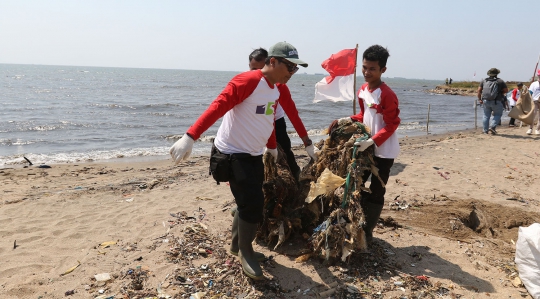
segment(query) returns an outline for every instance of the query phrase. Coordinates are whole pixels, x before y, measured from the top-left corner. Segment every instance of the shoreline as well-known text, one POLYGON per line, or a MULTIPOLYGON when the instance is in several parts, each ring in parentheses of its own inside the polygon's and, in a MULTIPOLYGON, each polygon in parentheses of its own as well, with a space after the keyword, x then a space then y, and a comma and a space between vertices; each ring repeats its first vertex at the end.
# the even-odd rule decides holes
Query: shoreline
MULTIPOLYGON (((170 160, 170 155, 157 155, 153 156, 138 156, 117 158, 89 161, 66 162, 58 163, 35 163, 31 166, 24 160, 17 164, 0 165, 0 170, 5 169, 36 168, 40 165, 56 166, 61 165, 86 165, 105 164, 109 163, 116 164, 143 163, 160 162, 170 160)), ((420 142, 424 142, 429 139, 445 138, 458 133, 470 133, 476 130, 481 130, 480 126, 478 129, 470 128, 439 133, 432 133, 420 135, 413 135, 411 136, 407 135, 399 137, 399 142, 420 142)), ((209 144, 207 154, 202 154, 198 153, 195 155, 190 156, 190 159, 205 157, 209 157, 211 144, 209 144)), ((291 146, 294 152, 298 151, 302 152, 305 148, 301 145, 291 146)), ((317 140, 325 140, 328 136, 324 134, 323 138, 317 138, 317 140)))
POLYGON ((423 90, 428 93, 439 94, 452 95, 469 96, 473 97, 477 95, 477 89, 470 88, 466 88, 452 87, 449 85, 438 85, 440 86, 437 86, 433 89, 431 89, 423 90))

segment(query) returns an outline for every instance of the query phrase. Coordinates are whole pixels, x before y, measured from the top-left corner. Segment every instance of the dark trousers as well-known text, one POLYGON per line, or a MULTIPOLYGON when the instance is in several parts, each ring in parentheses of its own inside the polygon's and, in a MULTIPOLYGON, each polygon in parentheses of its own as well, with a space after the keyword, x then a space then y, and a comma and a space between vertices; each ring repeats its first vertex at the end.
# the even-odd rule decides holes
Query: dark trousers
POLYGON ((300 171, 300 168, 296 162, 294 154, 291 149, 291 142, 289 137, 287 133, 285 118, 284 117, 275 121, 276 140, 286 154, 286 159, 291 171, 293 176, 300 171))
MULTIPOLYGON (((510 118, 509 125, 515 126, 515 119, 514 118, 510 118)), ((513 107, 515 106, 510 106, 510 111, 513 107)))
POLYGON ((264 167, 262 159, 262 155, 256 156, 252 156, 248 154, 231 154, 231 166, 233 175, 229 182, 230 188, 235 200, 240 219, 250 223, 257 223, 263 220, 264 196, 262 188, 264 178, 264 167))
MULTIPOLYGON (((382 185, 380 181, 377 177, 372 175, 371 171, 365 171, 362 176, 363 183, 371 176, 371 184, 369 189, 371 190, 371 195, 367 192, 362 192, 362 199, 375 204, 384 205, 384 196, 386 192, 386 188, 382 185)), ((384 158, 374 157, 374 160, 378 169, 379 175, 383 181, 385 186, 389 179, 390 171, 395 159, 388 159, 384 158)))

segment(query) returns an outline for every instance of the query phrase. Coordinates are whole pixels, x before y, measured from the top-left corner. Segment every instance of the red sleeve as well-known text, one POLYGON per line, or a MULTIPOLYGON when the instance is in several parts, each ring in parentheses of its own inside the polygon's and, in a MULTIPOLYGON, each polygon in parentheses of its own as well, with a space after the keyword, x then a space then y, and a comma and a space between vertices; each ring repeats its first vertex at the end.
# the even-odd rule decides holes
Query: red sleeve
POLYGON ((385 142, 397 129, 400 123, 399 112, 400 114, 398 99, 396 95, 387 85, 383 83, 380 88, 381 88, 381 97, 380 104, 382 111, 384 121, 386 126, 377 132, 372 138, 375 144, 379 146, 385 142))
POLYGON ((195 140, 219 119, 235 106, 239 104, 252 94, 262 78, 262 72, 260 71, 252 71, 243 73, 236 76, 231 80, 220 94, 210 105, 197 120, 186 132, 195 140))
POLYGON ((516 97, 518 90, 519 89, 514 89, 512 92, 512 99, 516 101, 518 101, 518 99, 516 97))
POLYGON ((366 88, 367 88, 367 83, 364 83, 358 91, 356 96, 358 100, 359 104, 360 111, 358 114, 351 116, 351 119, 356 122, 359 122, 363 123, 363 118, 365 106, 364 108, 364 101, 358 96, 360 93, 360 91, 366 88))
POLYGON ((299 116, 298 112, 287 85, 283 84, 278 84, 278 88, 280 92, 279 103, 283 108, 286 114, 293 125, 300 138, 307 136, 308 134, 302 121, 299 116))
POLYGON ((270 137, 267 142, 266 148, 273 149, 277 148, 277 143, 275 131, 275 121, 274 123, 274 128, 270 137))

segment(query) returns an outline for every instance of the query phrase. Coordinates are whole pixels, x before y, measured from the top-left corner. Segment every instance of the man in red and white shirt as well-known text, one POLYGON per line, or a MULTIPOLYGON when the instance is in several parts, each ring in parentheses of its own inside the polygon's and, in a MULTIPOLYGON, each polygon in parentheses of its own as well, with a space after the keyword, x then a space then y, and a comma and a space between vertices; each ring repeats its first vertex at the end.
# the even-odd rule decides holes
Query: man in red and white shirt
MULTIPOLYGON (((386 71, 386 63, 389 56, 387 49, 379 45, 373 45, 363 52, 362 72, 366 83, 362 85, 357 94, 360 108, 360 113, 347 118, 343 118, 333 122, 329 129, 329 135, 335 124, 350 120, 363 123, 371 129, 372 137, 368 140, 357 142, 358 150, 363 151, 374 144, 375 161, 382 183, 372 175, 370 189, 371 193, 361 191, 361 204, 364 210, 365 220, 364 229, 367 241, 372 242, 373 232, 382 210, 384 204, 385 186, 388 181, 391 167, 400 150, 399 141, 396 131, 400 123, 399 112, 399 102, 396 95, 381 79, 382 74, 386 71)), ((362 174, 362 179, 365 183, 372 174, 369 170, 362 174)))
POLYGON ((235 219, 237 216, 239 255, 244 273, 254 279, 264 279, 257 257, 260 255, 253 250, 252 243, 256 233, 258 224, 263 218, 264 195, 262 189, 262 185, 264 178, 264 168, 261 155, 267 150, 277 160, 277 152, 274 128, 275 107, 281 94, 276 84, 286 84, 292 76, 298 69, 297 64, 307 68, 307 64, 299 59, 297 49, 285 42, 279 42, 270 48, 269 56, 266 60, 265 65, 261 70, 246 72, 235 76, 208 108, 176 143, 171 147, 170 153, 176 164, 189 157, 195 140, 221 117, 224 117, 214 141, 215 146, 221 153, 232 155, 232 177, 229 181, 231 191, 238 207, 235 219))
MULTIPOLYGON (((287 163, 293 175, 297 181, 299 180, 300 168, 295 160, 295 156, 291 148, 292 147, 290 139, 287 132, 287 126, 285 120, 285 114, 288 117, 299 136, 302 140, 309 156, 315 160, 317 160, 315 149, 304 125, 301 119, 288 87, 284 84, 277 84, 278 88, 280 91, 280 96, 275 115, 275 126, 276 140, 283 150, 286 156, 287 163)), ((263 68, 264 62, 268 56, 268 52, 264 48, 260 48, 253 51, 249 56, 249 66, 250 70, 255 70, 263 68)))

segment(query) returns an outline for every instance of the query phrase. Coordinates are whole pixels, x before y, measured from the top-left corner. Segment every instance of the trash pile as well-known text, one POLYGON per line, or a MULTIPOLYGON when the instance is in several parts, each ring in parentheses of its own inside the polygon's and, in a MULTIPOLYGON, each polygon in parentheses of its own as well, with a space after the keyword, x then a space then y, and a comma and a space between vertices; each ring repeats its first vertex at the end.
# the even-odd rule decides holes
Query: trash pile
MULTIPOLYGON (((315 214, 314 223, 320 223, 314 231, 311 240, 314 253, 328 260, 338 257, 344 262, 354 251, 364 251, 367 247, 364 233, 362 226, 364 219, 361 204, 361 198, 362 192, 370 192, 364 185, 362 174, 366 171, 370 171, 377 176, 378 171, 373 160, 374 147, 372 146, 362 152, 356 150, 355 142, 370 139, 369 129, 360 123, 349 120, 339 124, 329 133, 330 137, 324 142, 317 163, 303 169, 307 174, 317 178, 317 183, 311 183, 311 190, 317 189, 317 184, 325 183, 319 178, 325 178, 324 173, 330 170, 333 175, 345 179, 344 185, 334 177, 334 184, 322 194, 315 196, 308 197, 309 204, 307 208, 315 214)), ((326 179, 327 183, 333 180, 326 179)))
MULTIPOLYGON (((396 269, 389 260, 389 254, 395 254, 378 244, 374 244, 369 255, 354 255, 345 265, 329 267, 336 280, 326 285, 322 284, 304 289, 287 289, 282 286, 278 277, 273 274, 276 263, 272 257, 261 264, 266 280, 254 281, 244 275, 239 260, 227 252, 225 243, 228 239, 210 232, 204 223, 195 217, 190 217, 187 212, 170 213, 173 218, 167 222, 169 226, 166 233, 153 239, 154 245, 149 249, 161 247, 162 264, 142 265, 142 257, 113 273, 103 273, 94 275, 85 289, 93 299, 117 299, 121 298, 140 299, 168 299, 257 298, 301 298, 307 296, 317 298, 368 298, 385 298, 393 292, 410 295, 410 298, 436 298, 449 295, 453 287, 444 285, 427 276, 406 274, 396 269), (175 227, 175 234, 170 230, 175 227)), ((131 252, 140 250, 136 243, 123 243, 119 241, 109 241, 99 245, 96 249, 101 250, 107 249, 119 252, 131 252)), ((329 219, 333 219, 341 209, 335 209, 325 223, 333 223, 329 219)), ((79 292, 71 290, 64 295, 69 296, 79 292)), ((330 229, 338 229, 337 224, 331 224, 330 229)), ((195 214, 203 213, 199 209, 195 214)), ((457 293, 454 298, 460 298, 457 293)))
MULTIPOLYGON (((244 275, 239 260, 227 252, 224 239, 209 232, 207 226, 195 217, 190 217, 187 212, 171 213, 175 220, 168 221, 169 226, 166 234, 154 239, 154 248, 166 245, 168 249, 164 251, 166 264, 176 264, 174 271, 156 273, 156 269, 151 269, 147 266, 141 266, 131 267, 114 274, 104 273, 95 276, 87 288, 90 293, 101 294, 94 298, 137 298, 141 299, 152 298, 227 298, 248 297, 263 298, 269 295, 273 297, 279 295, 283 292, 276 278, 260 282, 253 281, 244 275), (170 229, 175 226, 180 226, 181 234, 174 235, 170 229), (156 284, 156 274, 164 279, 156 284)), ((122 251, 131 251, 137 249, 135 244, 124 244, 122 251)), ((275 263, 272 258, 262 264, 263 268, 273 267, 275 263)))
POLYGON ((309 239, 313 253, 327 260, 338 257, 344 260, 354 251, 360 251, 366 248, 365 236, 362 229, 363 215, 360 201, 361 193, 370 191, 363 186, 362 173, 368 169, 377 174, 373 158, 373 145, 361 153, 354 142, 370 139, 369 129, 362 124, 348 120, 340 123, 329 132, 330 137, 316 145, 320 150, 317 162, 311 161, 302 171, 300 182, 297 186, 282 154, 277 164, 271 162, 268 154, 265 158, 265 181, 264 185, 265 201, 265 219, 259 230, 258 237, 263 238, 269 244, 277 238, 277 244, 273 246, 274 250, 286 240, 294 232, 311 234, 309 239))

